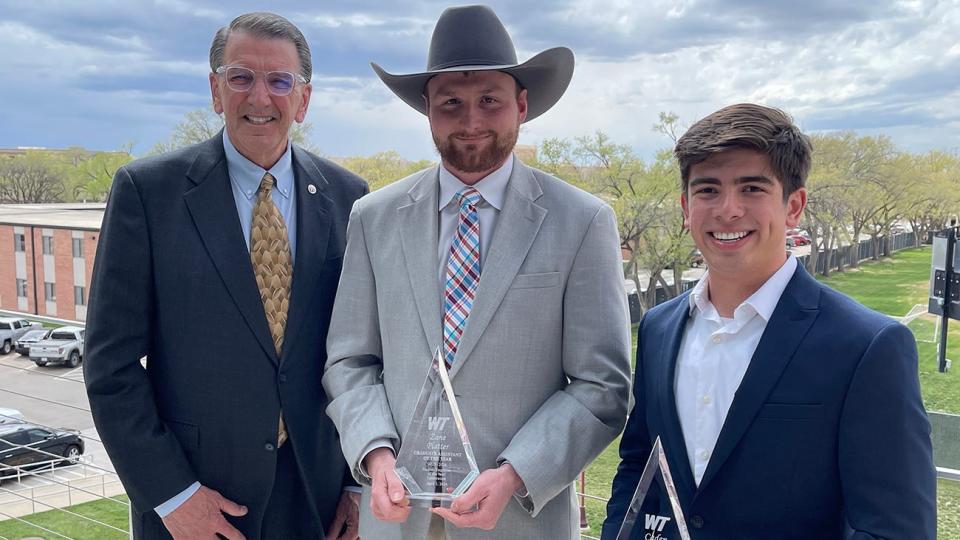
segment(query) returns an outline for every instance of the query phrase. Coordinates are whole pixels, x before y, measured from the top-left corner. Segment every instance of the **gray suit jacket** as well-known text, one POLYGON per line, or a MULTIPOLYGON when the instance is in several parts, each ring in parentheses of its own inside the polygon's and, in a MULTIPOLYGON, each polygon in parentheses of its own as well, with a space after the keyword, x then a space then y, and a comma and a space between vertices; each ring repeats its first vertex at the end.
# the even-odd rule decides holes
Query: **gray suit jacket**
MULTIPOLYGON (((629 332, 618 236, 613 210, 599 199, 516 160, 503 206, 483 267, 475 301, 450 374, 481 471, 509 460, 526 485, 529 495, 508 504, 495 531, 459 530, 447 524, 449 538, 575 538, 580 535, 572 481, 619 433, 625 421, 629 387, 629 332)), ((362 198, 355 204, 350 217, 344 264, 327 343, 328 357, 323 383, 331 402, 326 411, 340 430, 342 449, 357 481, 366 482, 358 467, 365 453, 380 443, 399 449, 435 348, 441 344, 441 293, 438 278, 438 169, 436 165, 362 198)), ((416 509, 403 526, 378 522, 370 513, 367 487, 361 513, 361 535, 366 538, 424 538, 431 514, 416 509)))

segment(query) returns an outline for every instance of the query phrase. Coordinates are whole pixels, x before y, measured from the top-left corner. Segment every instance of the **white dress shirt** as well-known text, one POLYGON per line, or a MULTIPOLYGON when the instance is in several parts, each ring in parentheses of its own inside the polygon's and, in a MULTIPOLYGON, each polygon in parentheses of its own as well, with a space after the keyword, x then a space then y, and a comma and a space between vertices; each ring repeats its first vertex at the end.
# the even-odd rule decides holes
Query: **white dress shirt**
MULTIPOLYGON (((512 153, 500 167, 473 185, 482 198, 477 206, 480 234, 480 260, 481 272, 504 200, 508 182, 513 168, 514 158, 512 153)), ((446 282, 446 268, 451 247, 459 221, 459 202, 456 195, 468 186, 464 184, 441 164, 439 171, 439 232, 438 251, 440 290, 442 297, 446 282)))
POLYGON ((686 325, 677 359, 675 389, 677 410, 685 441, 687 454, 697 485, 701 481, 733 400, 767 324, 797 266, 797 260, 791 255, 780 268, 755 292, 735 309, 733 318, 721 317, 709 298, 709 273, 705 274, 689 295, 690 316, 686 325))

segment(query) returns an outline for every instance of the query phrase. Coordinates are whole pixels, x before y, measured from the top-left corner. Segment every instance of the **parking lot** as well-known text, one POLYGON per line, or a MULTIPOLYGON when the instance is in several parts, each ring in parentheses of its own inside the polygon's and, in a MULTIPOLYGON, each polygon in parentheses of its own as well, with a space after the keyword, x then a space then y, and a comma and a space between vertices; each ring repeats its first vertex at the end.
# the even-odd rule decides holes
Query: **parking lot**
POLYGON ((23 413, 24 420, 41 426, 78 430, 85 440, 85 451, 78 465, 58 466, 52 471, 36 470, 18 480, 5 480, 0 488, 0 520, 65 506, 107 495, 122 493, 122 488, 113 473, 112 465, 107 457, 94 427, 83 383, 82 367, 73 368, 54 366, 39 367, 27 357, 13 353, 0 356, 0 407, 15 409, 23 413))

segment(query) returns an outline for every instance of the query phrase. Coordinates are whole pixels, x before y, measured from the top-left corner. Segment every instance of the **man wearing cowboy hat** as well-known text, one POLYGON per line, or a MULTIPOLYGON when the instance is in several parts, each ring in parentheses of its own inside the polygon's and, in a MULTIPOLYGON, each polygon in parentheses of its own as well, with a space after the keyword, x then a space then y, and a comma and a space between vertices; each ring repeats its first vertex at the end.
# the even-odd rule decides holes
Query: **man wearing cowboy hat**
POLYGON ((493 11, 483 5, 446 9, 435 26, 425 73, 395 76, 372 64, 383 82, 408 104, 428 117, 441 162, 365 197, 354 206, 348 227, 348 242, 328 340, 328 359, 323 383, 331 402, 326 411, 340 429, 342 449, 356 479, 364 485, 360 531, 363 538, 575 538, 580 535, 572 481, 619 433, 624 423, 628 396, 629 336, 618 237, 613 210, 600 200, 516 159, 512 154, 520 124, 544 113, 562 96, 572 76, 573 58, 570 49, 554 47, 519 65, 510 37, 493 11), (450 509, 411 510, 393 466, 436 347, 441 347, 481 474, 450 509))

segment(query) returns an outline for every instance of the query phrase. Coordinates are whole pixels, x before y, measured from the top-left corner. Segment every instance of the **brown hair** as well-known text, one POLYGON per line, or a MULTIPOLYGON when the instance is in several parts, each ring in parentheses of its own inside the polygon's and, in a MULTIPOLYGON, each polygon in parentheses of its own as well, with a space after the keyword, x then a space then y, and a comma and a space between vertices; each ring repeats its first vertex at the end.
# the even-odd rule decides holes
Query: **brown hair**
POLYGON ((794 125, 791 117, 781 110, 754 104, 744 103, 729 106, 719 110, 696 122, 677 142, 674 152, 681 170, 682 188, 685 193, 689 183, 689 175, 691 167, 706 160, 712 156, 733 149, 746 149, 758 151, 768 157, 772 171, 782 183, 784 200, 792 193, 804 185, 811 166, 812 147, 809 138, 794 125))

